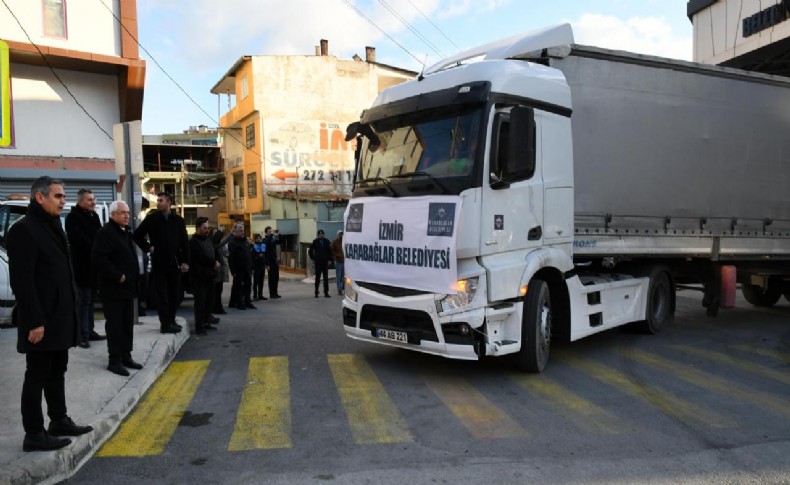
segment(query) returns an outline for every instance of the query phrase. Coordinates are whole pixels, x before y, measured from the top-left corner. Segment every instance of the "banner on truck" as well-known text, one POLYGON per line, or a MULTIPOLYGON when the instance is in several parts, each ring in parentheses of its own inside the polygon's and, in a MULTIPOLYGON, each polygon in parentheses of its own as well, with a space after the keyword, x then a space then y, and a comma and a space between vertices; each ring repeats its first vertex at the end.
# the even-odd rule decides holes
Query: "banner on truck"
POLYGON ((404 199, 383 197, 352 199, 345 213, 344 245, 346 274, 354 280, 439 293, 456 293, 457 273, 456 240, 459 230, 458 226, 461 198, 457 196, 427 196, 404 199))

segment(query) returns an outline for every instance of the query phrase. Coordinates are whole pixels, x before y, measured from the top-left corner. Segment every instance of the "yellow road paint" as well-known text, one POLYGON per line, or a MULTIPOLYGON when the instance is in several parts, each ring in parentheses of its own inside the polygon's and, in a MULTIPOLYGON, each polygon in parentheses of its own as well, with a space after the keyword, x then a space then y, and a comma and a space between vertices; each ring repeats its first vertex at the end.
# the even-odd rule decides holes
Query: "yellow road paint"
POLYGON ((598 380, 617 389, 624 394, 646 401, 665 414, 672 416, 686 423, 693 423, 699 426, 719 428, 734 426, 732 421, 714 412, 703 408, 680 398, 673 396, 666 391, 655 386, 647 386, 642 383, 636 383, 627 375, 594 361, 567 354, 561 353, 563 361, 577 368, 598 380))
POLYGON ((450 409, 473 436, 479 439, 526 437, 529 433, 517 422, 501 410, 467 382, 461 379, 448 376, 436 377, 424 376, 426 383, 445 405, 450 409))
POLYGON ((529 392, 534 395, 538 394, 550 402, 555 412, 565 409, 570 412, 565 415, 580 428, 593 432, 603 432, 613 434, 618 434, 627 431, 623 422, 601 407, 577 395, 544 375, 511 375, 510 379, 529 392))
POLYGON ((653 366, 700 387, 720 394, 724 396, 735 397, 745 401, 755 403, 776 413, 786 416, 790 416, 790 407, 785 399, 780 399, 770 395, 753 389, 749 389, 739 386, 733 382, 696 369, 691 368, 686 365, 676 363, 653 354, 640 350, 639 353, 621 351, 617 352, 628 358, 638 362, 653 366))
POLYGON ((362 356, 350 354, 329 354, 327 357, 340 398, 346 412, 353 437, 357 444, 410 442, 414 440, 404 419, 373 371, 362 356))
POLYGON ((161 376, 132 413, 122 424, 117 432, 100 449, 96 456, 105 457, 115 456, 122 457, 141 457, 161 454, 174 433, 206 372, 210 361, 173 362, 161 376))
POLYGON ((769 349, 747 345, 732 345, 729 347, 739 350, 747 352, 753 353, 767 357, 777 361, 781 363, 790 363, 790 354, 780 352, 769 349))
POLYGON ((228 447, 228 451, 239 451, 259 449, 291 448, 291 435, 292 425, 288 360, 286 356, 250 358, 246 383, 238 411, 233 433, 228 447))
POLYGON ((672 345, 671 347, 682 352, 699 356, 714 362, 732 366, 754 374, 773 379, 786 384, 790 384, 790 372, 784 372, 771 369, 765 367, 751 362, 728 355, 684 345, 672 345))

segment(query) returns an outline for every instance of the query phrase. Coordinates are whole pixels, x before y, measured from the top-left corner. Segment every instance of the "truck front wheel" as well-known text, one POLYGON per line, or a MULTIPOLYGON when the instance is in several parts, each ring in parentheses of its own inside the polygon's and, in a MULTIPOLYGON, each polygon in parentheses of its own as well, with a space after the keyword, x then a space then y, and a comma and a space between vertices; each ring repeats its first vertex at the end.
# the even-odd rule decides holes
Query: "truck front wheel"
POLYGON ((750 277, 742 282, 742 293, 745 299, 752 305, 760 307, 769 307, 775 305, 782 296, 782 290, 781 286, 777 280, 769 278, 765 287, 757 285, 752 285, 750 277))
POLYGON ((548 362, 551 336, 551 324, 552 316, 550 292, 547 283, 541 280, 533 280, 529 285, 526 299, 523 304, 521 348, 517 357, 518 367, 525 371, 535 373, 542 372, 548 362))
POLYGON ((674 291, 672 283, 668 273, 663 268, 655 268, 650 275, 650 281, 648 289, 646 319, 638 323, 638 329, 643 333, 653 335, 659 333, 664 326, 671 324, 674 318, 674 306, 673 301, 674 295, 674 291))

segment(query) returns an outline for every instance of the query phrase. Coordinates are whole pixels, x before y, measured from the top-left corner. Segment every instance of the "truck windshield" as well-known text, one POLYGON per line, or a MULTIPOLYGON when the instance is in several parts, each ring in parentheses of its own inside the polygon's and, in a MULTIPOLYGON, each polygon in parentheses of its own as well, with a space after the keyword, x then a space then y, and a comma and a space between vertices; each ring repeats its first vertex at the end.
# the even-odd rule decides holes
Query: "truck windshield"
POLYGON ((393 117, 371 123, 371 127, 379 137, 381 144, 377 146, 368 141, 362 151, 357 179, 359 187, 363 192, 354 195, 363 195, 366 187, 385 185, 390 189, 385 193, 395 195, 446 194, 457 194, 472 185, 482 148, 484 116, 483 106, 459 106, 393 117))

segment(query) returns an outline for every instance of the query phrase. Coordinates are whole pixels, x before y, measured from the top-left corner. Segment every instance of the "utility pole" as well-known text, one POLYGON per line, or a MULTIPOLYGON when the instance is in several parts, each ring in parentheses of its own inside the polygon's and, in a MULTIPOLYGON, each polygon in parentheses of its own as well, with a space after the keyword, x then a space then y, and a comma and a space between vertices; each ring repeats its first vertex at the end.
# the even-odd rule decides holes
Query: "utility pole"
POLYGON ((183 219, 184 216, 184 206, 185 188, 186 166, 186 161, 182 159, 181 162, 181 186, 180 209, 180 214, 183 219))

